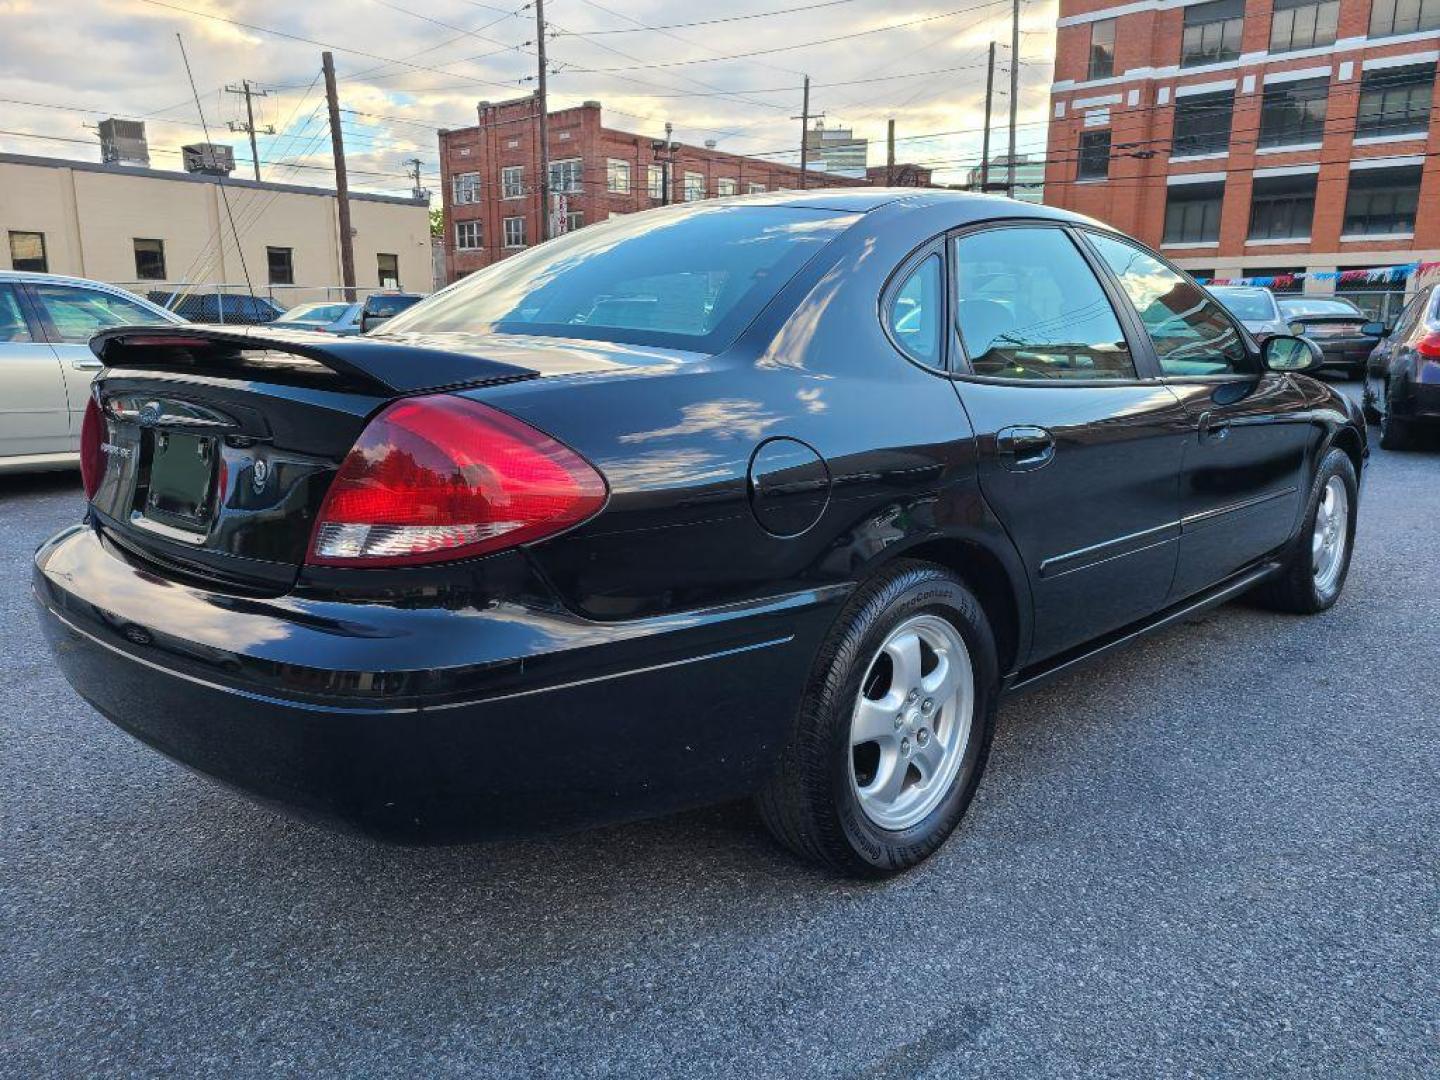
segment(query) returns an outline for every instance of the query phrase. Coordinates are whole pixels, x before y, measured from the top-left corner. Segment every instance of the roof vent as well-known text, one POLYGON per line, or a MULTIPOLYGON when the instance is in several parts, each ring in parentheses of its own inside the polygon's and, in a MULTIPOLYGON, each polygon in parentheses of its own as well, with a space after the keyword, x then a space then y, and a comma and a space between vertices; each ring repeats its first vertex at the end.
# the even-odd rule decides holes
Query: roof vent
POLYGON ((102 151, 102 159, 105 163, 125 166, 148 167, 150 163, 144 122, 110 118, 102 121, 98 124, 102 151))
POLYGON ((704 141, 704 145, 707 149, 714 150, 717 146, 717 140, 713 139, 708 139, 704 141))
POLYGON ((205 143, 182 146, 182 153, 184 168, 188 173, 218 176, 225 176, 231 173, 235 167, 233 150, 231 146, 205 143))
POLYGON ((593 99, 589 99, 582 102, 582 107, 587 108, 592 108, 597 109, 601 108, 601 101, 593 99))

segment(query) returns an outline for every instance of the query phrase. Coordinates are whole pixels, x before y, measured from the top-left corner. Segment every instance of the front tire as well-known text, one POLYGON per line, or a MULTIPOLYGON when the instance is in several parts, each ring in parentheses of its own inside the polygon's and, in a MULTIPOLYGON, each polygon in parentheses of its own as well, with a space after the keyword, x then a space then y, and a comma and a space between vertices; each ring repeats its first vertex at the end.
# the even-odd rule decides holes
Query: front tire
POLYGON ((1353 463, 1343 450, 1332 447, 1321 461, 1307 503, 1300 535, 1287 554, 1282 572, 1259 589, 1257 597, 1264 605, 1274 609, 1299 614, 1314 614, 1328 609, 1338 600, 1348 573, 1353 548, 1358 502, 1358 484, 1353 463))
POLYGON ((994 735, 999 679, 994 636, 978 600, 954 575, 932 564, 905 559, 864 584, 849 601, 819 651, 801 707, 777 770, 757 798, 760 814, 776 837, 800 856, 852 876, 880 877, 913 867, 934 852, 957 826, 978 786, 994 735))

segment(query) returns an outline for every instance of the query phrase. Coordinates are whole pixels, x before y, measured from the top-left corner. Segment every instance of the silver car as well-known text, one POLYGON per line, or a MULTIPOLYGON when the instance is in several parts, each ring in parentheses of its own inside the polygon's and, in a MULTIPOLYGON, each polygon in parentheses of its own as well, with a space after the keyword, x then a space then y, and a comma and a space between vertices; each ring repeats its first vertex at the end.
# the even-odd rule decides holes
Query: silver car
POLYGON ((359 334, 362 304, 341 302, 317 302, 302 304, 290 309, 276 319, 271 325, 275 327, 316 330, 346 336, 359 334))
POLYGON ((1259 340, 1276 335, 1286 335, 1292 332, 1282 313, 1272 292, 1267 288, 1256 286, 1209 286, 1208 291, 1213 295, 1259 340))
POLYGON ((88 348, 89 339, 102 328, 119 325, 184 323, 179 316, 119 288, 92 281, 42 273, 0 270, 0 473, 77 467, 82 420, 92 378, 101 365, 88 348))

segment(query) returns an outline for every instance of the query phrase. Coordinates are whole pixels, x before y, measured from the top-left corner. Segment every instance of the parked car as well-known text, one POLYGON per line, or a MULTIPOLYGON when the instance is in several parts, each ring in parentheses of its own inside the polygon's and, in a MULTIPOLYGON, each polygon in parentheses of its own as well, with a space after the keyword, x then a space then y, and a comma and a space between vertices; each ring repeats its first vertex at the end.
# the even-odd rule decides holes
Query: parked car
POLYGON ((230 325, 258 325, 272 322, 284 313, 284 309, 268 298, 240 294, 204 293, 155 290, 147 294, 150 300, 175 312, 190 322, 230 325))
POLYGON ((60 670, 95 708, 155 748, 243 789, 401 841, 449 840, 625 819, 753 794, 775 835, 803 856, 860 876, 900 871, 934 852, 961 819, 984 770, 1000 696, 1251 590, 1281 610, 1313 613, 1334 605, 1347 575, 1365 446, 1360 405, 1305 375, 1321 363, 1313 342, 1276 334, 1261 347, 1213 298, 1149 249, 1092 221, 1052 208, 946 191, 860 188, 683 204, 599 222, 486 268, 394 320, 379 338, 211 327, 101 334, 92 345, 107 366, 86 417, 88 516, 35 554, 35 591, 60 670))
POLYGON ((1212 286, 1207 287, 1209 292, 1260 341, 1270 336, 1292 334, 1287 320, 1281 313, 1275 297, 1268 288, 1253 286, 1212 286))
POLYGON ((1372 329, 1379 329, 1383 333, 1368 357, 1367 364, 1367 375, 1383 375, 1395 340, 1392 334, 1394 328, 1420 317, 1423 310, 1430 299, 1429 289, 1421 289, 1409 300, 1393 323, 1388 325, 1383 320, 1371 325, 1372 329))
POLYGON ((367 333, 424 299, 421 294, 395 293, 377 293, 365 298, 360 319, 360 333, 367 333))
POLYGON ((1403 450, 1415 448, 1422 428, 1440 428, 1440 286, 1431 286, 1420 291, 1403 310, 1395 326, 1389 330, 1379 323, 1369 324, 1367 331, 1385 335, 1387 350, 1382 369, 1368 373, 1364 399, 1368 415, 1380 424, 1380 444, 1384 449, 1403 450))
POLYGON ((287 328, 317 330, 340 335, 354 335, 360 332, 361 303, 317 302, 298 305, 290 309, 273 321, 275 325, 287 328))
POLYGON ((1289 323, 1291 333, 1310 337, 1320 346, 1325 358, 1324 366, 1328 369, 1340 369, 1352 377, 1364 377, 1368 359, 1379 338, 1365 331, 1371 321, 1358 307, 1348 300, 1337 297, 1286 296, 1278 299, 1280 310, 1289 323))
POLYGON ((102 365, 87 346, 96 331, 118 325, 181 323, 175 315, 117 287, 84 279, 34 272, 0 271, 0 473, 78 467, 82 418, 89 398, 90 381, 102 365))

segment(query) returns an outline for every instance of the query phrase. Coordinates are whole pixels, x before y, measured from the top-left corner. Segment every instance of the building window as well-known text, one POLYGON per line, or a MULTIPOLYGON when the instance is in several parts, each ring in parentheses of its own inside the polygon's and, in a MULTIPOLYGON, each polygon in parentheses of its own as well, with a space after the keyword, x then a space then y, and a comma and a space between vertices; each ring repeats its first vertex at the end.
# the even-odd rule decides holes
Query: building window
POLYGON ((377 253, 377 267, 378 285, 382 288, 398 289, 400 285, 398 265, 398 255, 389 253, 377 253))
POLYGON ((1176 157, 1226 152, 1229 147, 1234 98, 1232 91, 1217 93, 1189 95, 1177 99, 1174 112, 1174 131, 1171 156, 1176 157))
POLYGON ((649 198, 656 200, 663 200, 665 196, 665 181, 664 166, 659 164, 649 164, 647 168, 647 193, 649 198))
POLYGON ((1114 72, 1114 53, 1116 20, 1112 18, 1092 22, 1087 78, 1091 80, 1113 77, 1114 72))
POLYGON ((736 195, 738 190, 738 185, 736 180, 732 178, 720 178, 716 180, 717 190, 717 195, 722 197, 736 195))
POLYGON ((524 197, 524 173, 523 166, 507 166, 500 169, 501 197, 505 199, 514 199, 524 197))
POLYGON ((48 272, 48 262, 46 251, 44 234, 37 232, 22 232, 12 231, 8 233, 12 269, 17 271, 48 272))
POLYGON ((1421 180, 1422 166, 1415 166, 1353 170, 1350 175, 1342 234, 1347 235, 1413 234, 1421 180))
POLYGON ((461 221, 455 223, 456 250, 474 250, 482 247, 481 221, 461 221))
POLYGON ((293 249, 286 247, 266 247, 267 257, 268 279, 270 284, 281 285, 294 285, 293 249))
POLYGON ((526 218, 517 216, 503 219, 504 247, 509 248, 521 248, 526 245, 525 232, 526 218))
POLYGON ((140 280, 165 280, 166 276, 163 241, 159 239, 145 239, 137 238, 133 240, 136 277, 140 280))
POLYGON ((767 189, 765 184, 761 183, 751 182, 747 186, 747 194, 753 194, 764 193, 767 189))
POLYGON ((629 194, 631 189, 630 172, 630 164, 626 161, 612 158, 607 160, 607 191, 611 193, 624 194, 629 194))
POLYGON ((1330 78, 1321 78, 1266 84, 1263 95, 1259 139, 1259 147, 1272 147, 1321 142, 1324 134, 1330 78))
POLYGON ((1421 136, 1429 129, 1432 97, 1436 68, 1434 63, 1382 69, 1364 73, 1356 121, 1356 135, 1362 137, 1414 133, 1421 136))
POLYGON ((479 202, 479 173, 463 173, 454 175, 452 182, 455 204, 460 205, 473 204, 479 202))
POLYGON ((690 172, 685 172, 684 179, 683 198, 685 202, 696 201, 705 198, 705 178, 703 174, 690 172))
POLYGON ((1314 210, 1317 174, 1306 174, 1258 178, 1254 180, 1248 238, 1252 240, 1267 239, 1292 239, 1303 241, 1309 240, 1314 210))
POLYGON ((549 166, 549 184, 552 193, 577 194, 582 191, 582 160, 577 158, 551 162, 549 166))
POLYGON ((1244 0, 1212 0, 1212 2, 1193 5, 1184 9, 1181 67, 1209 64, 1236 60, 1240 54, 1243 25, 1244 0))
POLYGON ((1375 37, 1419 32, 1440 29, 1440 0, 1374 0, 1370 23, 1370 36, 1375 37))
POLYGON ((1224 190, 1224 182, 1190 184, 1177 184, 1168 186, 1163 241, 1166 244, 1218 243, 1224 190))
POLYGON ((1274 0, 1274 11, 1271 25, 1270 52, 1279 52, 1330 45, 1336 40, 1339 0, 1274 0))
POLYGON ((573 232, 583 227, 584 221, 583 212, 577 211, 568 211, 565 216, 565 226, 567 232, 573 232))
POLYGON ((1079 141, 1078 168, 1077 178, 1082 180, 1108 179, 1109 172, 1111 141, 1111 132, 1107 130, 1081 133, 1079 141))

